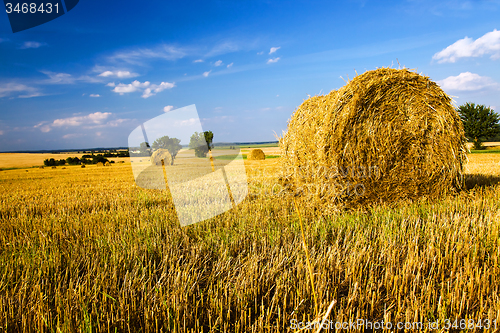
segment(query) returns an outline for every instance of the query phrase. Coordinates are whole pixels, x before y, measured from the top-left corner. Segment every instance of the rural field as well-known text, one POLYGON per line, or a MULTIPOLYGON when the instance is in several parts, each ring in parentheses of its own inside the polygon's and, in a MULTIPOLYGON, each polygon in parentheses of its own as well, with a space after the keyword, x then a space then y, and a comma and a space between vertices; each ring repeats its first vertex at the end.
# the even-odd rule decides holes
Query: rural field
MULTIPOLYGON (((245 162, 250 194, 237 208, 209 220, 180 228, 171 197, 167 191, 143 189, 135 185, 130 163, 99 167, 18 168, 0 171, 0 332, 296 332, 299 324, 321 318, 329 310, 327 318, 334 322, 356 321, 421 323, 438 322, 441 328, 450 323, 449 331, 500 331, 500 153, 468 154, 465 191, 434 201, 425 199, 380 205, 323 216, 320 211, 305 210, 301 196, 295 198, 279 192, 280 158, 245 162), (301 218, 314 280, 312 289, 301 233, 301 218)), ((23 154, 20 165, 13 163, 7 167, 25 167, 41 164, 38 155, 32 160, 23 154)), ((279 154, 278 147, 265 147, 266 154, 279 154)), ((6 156, 0 158, 17 159, 15 155, 6 156)), ((417 325, 406 331, 418 331, 417 325)))

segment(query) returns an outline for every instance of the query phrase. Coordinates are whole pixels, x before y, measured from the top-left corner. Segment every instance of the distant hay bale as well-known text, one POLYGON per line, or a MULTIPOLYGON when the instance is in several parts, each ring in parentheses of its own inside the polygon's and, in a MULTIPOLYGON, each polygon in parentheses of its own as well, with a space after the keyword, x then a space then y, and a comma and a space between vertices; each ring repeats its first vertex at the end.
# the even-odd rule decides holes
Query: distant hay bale
POLYGON ((64 169, 66 169, 66 167, 61 168, 64 169))
POLYGON ((95 165, 98 167, 101 167, 105 165, 101 162, 99 162, 95 165))
POLYGON ((44 166, 40 166, 37 168, 41 169, 44 169, 44 166))
POLYGON ((252 149, 247 156, 247 160, 264 160, 265 158, 265 153, 260 149, 252 149))
POLYGON ((83 163, 81 166, 81 168, 85 168, 86 167, 83 163))
POLYGON ((123 161, 118 161, 118 163, 126 163, 123 161))
POLYGON ((160 148, 161 149, 158 149, 152 154, 151 159, 151 163, 158 166, 162 164, 162 160, 164 161, 164 165, 171 165, 172 159, 171 155, 168 150, 160 148))
POLYGON ((107 162, 103 165, 106 166, 110 166, 111 165, 110 162, 107 162))
POLYGON ((466 160, 466 142, 462 123, 449 98, 439 86, 428 78, 406 69, 380 68, 355 77, 343 87, 326 95, 308 98, 295 112, 288 123, 288 130, 279 141, 283 171, 283 181, 294 191, 306 197, 317 199, 307 201, 315 204, 319 203, 326 212, 344 207, 351 207, 380 202, 391 202, 402 199, 416 199, 423 196, 437 197, 461 188, 463 181, 463 165, 466 160))
POLYGON ((57 169, 57 167, 55 166, 50 167, 53 169, 57 169))

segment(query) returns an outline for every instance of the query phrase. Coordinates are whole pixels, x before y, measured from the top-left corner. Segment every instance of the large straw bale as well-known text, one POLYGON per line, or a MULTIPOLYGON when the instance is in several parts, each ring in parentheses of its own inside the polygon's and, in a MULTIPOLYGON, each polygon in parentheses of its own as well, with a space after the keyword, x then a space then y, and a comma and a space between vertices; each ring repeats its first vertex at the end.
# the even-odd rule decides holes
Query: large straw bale
POLYGON ((247 160, 264 160, 265 158, 265 153, 260 149, 253 149, 248 153, 247 158, 247 160))
POLYGON ((439 86, 428 78, 406 69, 380 68, 355 77, 343 87, 324 96, 315 96, 305 100, 292 116, 288 124, 288 130, 279 141, 285 184, 296 193, 309 198, 308 202, 315 204, 319 203, 326 212, 342 207, 353 207, 380 202, 391 202, 402 199, 416 199, 423 196, 436 197, 458 190, 463 185, 463 165, 466 160, 466 141, 462 124, 449 96, 445 94, 439 86))
POLYGON ((158 149, 152 154, 151 159, 152 164, 157 165, 157 166, 162 165, 162 160, 164 161, 164 165, 171 165, 171 161, 172 159, 171 155, 168 150, 160 148, 161 149, 158 149))

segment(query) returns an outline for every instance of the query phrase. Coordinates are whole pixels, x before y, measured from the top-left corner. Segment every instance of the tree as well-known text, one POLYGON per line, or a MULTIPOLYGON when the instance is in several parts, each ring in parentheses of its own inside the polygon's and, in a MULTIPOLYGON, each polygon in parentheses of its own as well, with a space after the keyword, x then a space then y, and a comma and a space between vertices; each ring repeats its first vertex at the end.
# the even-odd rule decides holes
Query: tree
POLYGON ((148 142, 142 142, 139 147, 140 155, 138 156, 150 156, 151 154, 151 150, 150 146, 148 142))
POLYGON ((190 139, 189 148, 195 150, 195 156, 200 157, 206 157, 207 154, 209 149, 208 146, 204 132, 199 133, 195 132, 191 137, 190 139))
POLYGON ((160 138, 159 138, 153 142, 152 147, 154 150, 161 149, 167 149, 170 154, 172 158, 171 161, 171 166, 172 164, 173 166, 175 157, 182 148, 180 144, 181 139, 175 138, 169 138, 168 136, 164 136, 160 138))
POLYGON ((474 145, 474 149, 482 149, 482 143, 487 139, 500 134, 500 127, 499 123, 500 119, 499 115, 494 112, 491 108, 483 105, 477 105, 468 102, 463 105, 459 106, 457 110, 463 123, 464 127, 465 135, 469 141, 472 141, 474 145))
POLYGON ((204 133, 205 140, 207 143, 208 149, 211 150, 212 150, 213 146, 212 142, 213 140, 213 135, 212 131, 206 131, 202 132, 204 133))

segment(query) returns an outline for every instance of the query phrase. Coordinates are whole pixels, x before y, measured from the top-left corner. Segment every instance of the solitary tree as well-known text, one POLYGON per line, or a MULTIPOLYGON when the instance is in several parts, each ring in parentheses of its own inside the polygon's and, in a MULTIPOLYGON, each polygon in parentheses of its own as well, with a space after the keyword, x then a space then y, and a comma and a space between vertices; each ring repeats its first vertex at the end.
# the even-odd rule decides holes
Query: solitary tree
MULTIPOLYGON (((195 156, 200 157, 206 157, 207 154, 209 150, 209 145, 207 142, 207 137, 206 132, 200 132, 202 133, 195 132, 191 137, 190 139, 189 148, 195 150, 195 156)), ((211 137, 212 139, 213 137, 213 133, 211 137)))
POLYGON ((212 150, 213 146, 212 141, 213 143, 213 135, 212 131, 206 131, 202 132, 204 133, 205 140, 207 143, 208 149, 211 150, 212 150))
POLYGON ((459 114, 464 126, 465 135, 469 141, 472 141, 474 145, 474 149, 482 149, 482 143, 487 139, 500 134, 500 127, 499 123, 500 119, 499 115, 494 112, 491 108, 483 105, 477 105, 468 102, 458 107, 457 111, 459 114))
POLYGON ((171 165, 173 165, 175 157, 182 148, 180 144, 181 139, 173 138, 169 138, 168 136, 164 136, 160 138, 159 138, 153 142, 152 147, 154 150, 159 149, 167 149, 170 154, 172 158, 171 161, 171 165))

